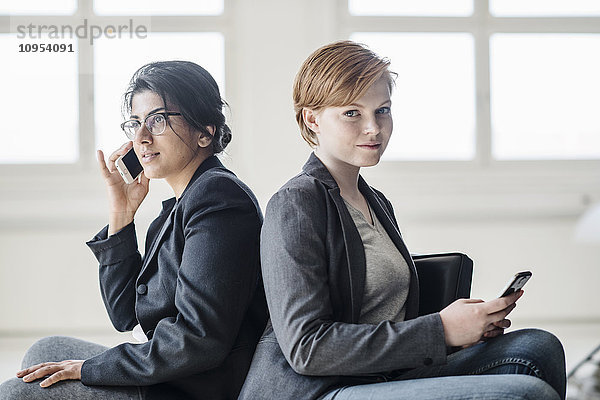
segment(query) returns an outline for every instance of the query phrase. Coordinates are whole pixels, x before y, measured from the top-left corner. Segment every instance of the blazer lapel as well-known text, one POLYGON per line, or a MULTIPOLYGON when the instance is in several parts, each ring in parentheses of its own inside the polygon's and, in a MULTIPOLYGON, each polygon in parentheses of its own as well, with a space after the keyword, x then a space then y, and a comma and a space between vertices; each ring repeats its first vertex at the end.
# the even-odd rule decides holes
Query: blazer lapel
POLYGON ((158 233, 154 239, 150 247, 144 256, 144 258, 141 271, 138 277, 142 276, 146 270, 151 260, 154 258, 162 240, 166 233, 171 231, 171 226, 173 225, 175 209, 177 208, 177 201, 171 209, 158 233))
POLYGON ((341 196, 339 186, 328 190, 336 206, 341 223, 342 233, 345 246, 347 264, 350 288, 350 295, 352 306, 351 313, 352 317, 352 321, 356 322, 360 319, 363 298, 366 272, 366 258, 360 235, 344 202, 341 196))
MULTIPOLYGON (((188 184, 182 193, 179 199, 175 202, 170 211, 159 232, 146 252, 144 258, 141 271, 138 276, 142 276, 152 259, 155 257, 162 240, 166 233, 170 231, 174 221, 174 215, 178 204, 188 191, 188 188, 192 186, 195 181, 202 175, 202 173, 211 168, 223 167, 223 165, 216 156, 213 155, 204 160, 194 173, 188 184)), ((169 205, 171 204, 168 199, 163 203, 169 205)))
POLYGON ((344 284, 348 284, 350 288, 351 310, 351 320, 355 322, 359 321, 361 310, 363 297, 366 272, 366 260, 360 235, 342 198, 337 183, 323 163, 318 158, 313 152, 303 167, 303 171, 321 182, 328 187, 328 192, 337 210, 341 223, 342 234, 345 245, 347 267, 348 271, 340 271, 341 274, 347 274, 348 282, 346 282, 346 276, 342 275, 338 275, 339 283, 345 288, 344 284))

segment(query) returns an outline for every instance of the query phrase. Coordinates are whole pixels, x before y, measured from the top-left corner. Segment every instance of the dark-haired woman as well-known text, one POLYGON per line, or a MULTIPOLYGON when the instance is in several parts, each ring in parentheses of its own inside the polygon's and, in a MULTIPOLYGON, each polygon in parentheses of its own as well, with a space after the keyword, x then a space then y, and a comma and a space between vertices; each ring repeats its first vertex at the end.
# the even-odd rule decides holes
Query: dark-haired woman
POLYGON ((226 147, 232 137, 221 109, 224 104, 215 81, 205 69, 191 62, 171 61, 147 64, 136 72, 124 97, 124 107, 130 118, 121 125, 130 140, 109 156, 107 165, 102 152, 98 150, 98 160, 109 198, 109 223, 88 244, 100 263, 99 271, 102 297, 111 320, 117 330, 138 332, 141 343, 126 343, 110 348, 68 337, 51 337, 42 339, 29 348, 17 377, 0 386, 0 398, 55 399, 235 399, 244 381, 256 343, 266 323, 266 309, 259 268, 259 235, 262 217, 256 198, 247 186, 221 164, 215 155, 226 147), (134 221, 135 213, 148 192, 149 179, 165 179, 176 196, 163 202, 162 211, 148 229, 144 257, 138 252, 134 221), (115 160, 133 147, 145 170, 133 184, 125 184, 115 167, 115 160))

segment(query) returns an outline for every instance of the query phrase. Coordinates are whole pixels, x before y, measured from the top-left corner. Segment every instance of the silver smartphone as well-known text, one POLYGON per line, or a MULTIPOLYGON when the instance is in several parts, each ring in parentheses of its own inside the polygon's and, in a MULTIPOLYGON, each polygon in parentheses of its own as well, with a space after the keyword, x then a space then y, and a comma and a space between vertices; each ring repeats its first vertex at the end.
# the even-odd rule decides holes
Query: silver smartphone
POLYGON ((117 159, 115 163, 117 169, 124 180, 128 184, 130 184, 136 180, 143 170, 143 168, 133 148, 131 148, 127 153, 117 159))
POLYGON ((501 293, 499 297, 504 297, 519 290, 523 288, 523 287, 531 277, 532 273, 529 271, 523 271, 514 275, 514 276, 504 288, 501 293))

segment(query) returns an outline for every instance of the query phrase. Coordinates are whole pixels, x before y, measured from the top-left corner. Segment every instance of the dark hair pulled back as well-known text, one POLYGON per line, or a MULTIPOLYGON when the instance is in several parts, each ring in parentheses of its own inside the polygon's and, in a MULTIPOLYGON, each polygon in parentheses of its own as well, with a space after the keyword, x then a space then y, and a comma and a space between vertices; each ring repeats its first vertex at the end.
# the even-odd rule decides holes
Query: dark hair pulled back
POLYGON ((128 88, 123 97, 123 113, 129 116, 131 112, 132 99, 135 94, 148 90, 155 93, 161 97, 166 107, 167 105, 176 107, 190 126, 200 131, 204 135, 211 135, 206 127, 211 125, 215 127, 212 143, 212 148, 215 154, 222 152, 230 142, 232 137, 231 131, 225 122, 223 107, 228 105, 221 97, 218 85, 210 73, 197 64, 187 61, 161 61, 147 64, 138 69, 130 80, 128 88))

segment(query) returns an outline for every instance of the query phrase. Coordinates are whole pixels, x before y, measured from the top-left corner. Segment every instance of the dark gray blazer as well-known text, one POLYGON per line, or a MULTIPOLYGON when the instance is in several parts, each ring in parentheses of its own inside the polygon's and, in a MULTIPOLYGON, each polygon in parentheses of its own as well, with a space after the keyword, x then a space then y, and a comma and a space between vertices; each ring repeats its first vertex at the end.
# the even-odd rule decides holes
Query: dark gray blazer
POLYGON ((101 294, 113 325, 120 331, 129 331, 139 322, 150 341, 142 344, 123 343, 85 361, 82 368, 82 382, 86 385, 121 385, 146 386, 147 398, 182 399, 235 399, 243 383, 257 341, 266 324, 267 314, 260 275, 259 238, 262 216, 258 203, 249 188, 213 156, 203 162, 178 200, 174 198, 163 202, 163 210, 149 227, 144 258, 139 254, 133 222, 109 238, 106 227, 88 244, 100 263, 99 269, 101 294))
POLYGON ((383 321, 377 325, 359 324, 366 268, 364 250, 360 236, 340 194, 340 189, 327 169, 313 153, 300 174, 288 181, 269 201, 261 234, 261 261, 265 288, 271 319, 257 347, 251 367, 239 398, 251 400, 268 399, 315 399, 329 390, 341 386, 385 381, 387 372, 446 362, 446 348, 440 314, 418 317, 418 280, 413 262, 400 234, 390 202, 379 192, 373 189, 360 177, 359 188, 396 246, 407 261, 411 275, 405 322, 383 321))

